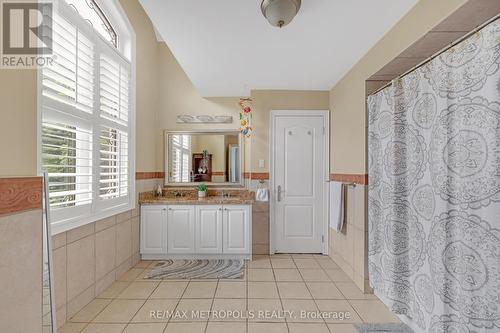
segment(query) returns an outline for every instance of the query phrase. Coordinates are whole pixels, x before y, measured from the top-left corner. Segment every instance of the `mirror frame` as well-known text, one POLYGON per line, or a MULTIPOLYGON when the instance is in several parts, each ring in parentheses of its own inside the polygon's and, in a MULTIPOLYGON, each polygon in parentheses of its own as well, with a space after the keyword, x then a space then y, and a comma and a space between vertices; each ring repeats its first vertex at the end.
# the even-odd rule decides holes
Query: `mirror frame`
POLYGON ((196 186, 200 184, 200 182, 185 182, 179 183, 169 182, 169 135, 172 134, 207 135, 214 134, 224 135, 230 134, 238 136, 238 142, 240 149, 239 164, 240 162, 240 181, 236 183, 225 182, 221 183, 215 182, 205 182, 206 185, 210 187, 245 187, 244 172, 244 161, 245 150, 244 143, 245 141, 239 129, 214 129, 210 130, 164 130, 164 169, 165 176, 164 179, 164 185, 170 187, 181 187, 196 186))

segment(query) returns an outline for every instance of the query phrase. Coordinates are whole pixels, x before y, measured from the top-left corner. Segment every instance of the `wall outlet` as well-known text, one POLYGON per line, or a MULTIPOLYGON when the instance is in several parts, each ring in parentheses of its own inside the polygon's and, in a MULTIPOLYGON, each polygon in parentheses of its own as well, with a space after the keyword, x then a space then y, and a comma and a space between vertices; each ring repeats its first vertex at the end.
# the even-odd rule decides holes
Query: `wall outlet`
POLYGON ((259 159, 259 168, 264 168, 265 166, 265 160, 263 159, 259 159))

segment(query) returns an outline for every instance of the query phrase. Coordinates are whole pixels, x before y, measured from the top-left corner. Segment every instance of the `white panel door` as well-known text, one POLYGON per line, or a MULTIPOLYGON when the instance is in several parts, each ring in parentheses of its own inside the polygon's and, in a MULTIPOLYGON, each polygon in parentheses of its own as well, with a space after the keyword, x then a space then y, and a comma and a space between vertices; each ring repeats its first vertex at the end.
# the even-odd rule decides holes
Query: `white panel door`
POLYGON ((275 116, 273 123, 273 183, 274 191, 273 202, 275 217, 274 226, 275 252, 286 253, 323 253, 323 236, 326 222, 325 205, 326 160, 325 151, 326 141, 325 126, 328 126, 324 115, 295 115, 290 114, 275 116))
POLYGON ((246 254, 250 253, 250 230, 249 226, 250 222, 250 208, 246 205, 229 205, 223 207, 223 253, 234 254, 246 254))
POLYGON ((141 225, 140 229, 141 241, 141 254, 161 254, 167 252, 167 241, 166 206, 154 205, 150 206, 141 206, 141 225))
POLYGON ((201 205, 196 207, 196 223, 195 221, 196 228, 195 232, 196 236, 195 248, 197 253, 222 253, 222 206, 218 205, 201 205))
POLYGON ((167 240, 168 253, 195 253, 194 241, 195 243, 194 234, 195 206, 190 205, 182 206, 180 205, 168 206, 167 228, 168 242, 167 240))

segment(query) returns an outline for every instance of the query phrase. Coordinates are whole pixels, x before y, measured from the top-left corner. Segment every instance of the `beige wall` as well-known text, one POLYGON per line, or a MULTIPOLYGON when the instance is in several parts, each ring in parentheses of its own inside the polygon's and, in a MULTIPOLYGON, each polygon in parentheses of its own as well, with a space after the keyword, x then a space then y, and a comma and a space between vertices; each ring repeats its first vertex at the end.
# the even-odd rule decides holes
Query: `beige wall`
POLYGON ((137 0, 119 0, 128 17, 135 31, 136 37, 136 171, 141 171, 145 172, 156 171, 156 137, 155 132, 157 116, 159 109, 159 73, 158 69, 159 65, 159 46, 152 25, 148 17, 137 0))
POLYGON ((332 112, 331 129, 331 145, 332 149, 331 160, 331 170, 335 173, 366 173, 366 148, 365 143, 366 139, 365 104, 365 80, 366 80, 417 40, 464 3, 467 0, 420 0, 410 12, 404 17, 332 88, 330 95, 330 108, 332 112))
POLYGON ((0 176, 31 176, 36 175, 37 171, 37 101, 37 88, 36 83, 37 74, 35 70, 12 70, 0 69, 0 172, 0 176))

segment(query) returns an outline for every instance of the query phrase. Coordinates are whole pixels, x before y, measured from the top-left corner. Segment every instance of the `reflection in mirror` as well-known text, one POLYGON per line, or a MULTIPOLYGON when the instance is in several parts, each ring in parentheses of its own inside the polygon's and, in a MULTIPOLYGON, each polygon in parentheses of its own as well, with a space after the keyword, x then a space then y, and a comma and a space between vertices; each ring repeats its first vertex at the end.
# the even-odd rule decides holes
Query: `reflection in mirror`
POLYGON ((48 206, 49 201, 48 196, 48 178, 45 172, 43 177, 44 185, 44 192, 42 221, 43 235, 43 260, 42 283, 42 333, 56 333, 57 327, 55 319, 55 306, 52 260, 51 234, 49 213, 48 206))
POLYGON ((237 184, 241 183, 241 143, 239 132, 187 133, 167 133, 167 165, 168 183, 215 183, 219 184, 224 183, 237 184))

